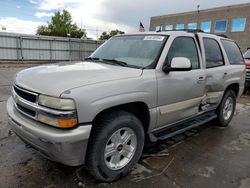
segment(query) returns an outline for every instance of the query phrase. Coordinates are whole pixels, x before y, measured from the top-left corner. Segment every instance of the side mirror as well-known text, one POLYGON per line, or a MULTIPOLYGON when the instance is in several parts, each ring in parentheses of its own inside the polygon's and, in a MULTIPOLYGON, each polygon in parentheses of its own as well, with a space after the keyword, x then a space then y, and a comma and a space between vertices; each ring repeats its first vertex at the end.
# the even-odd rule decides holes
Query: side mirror
POLYGON ((164 72, 177 71, 189 71, 193 68, 192 67, 191 63, 189 59, 184 57, 176 57, 172 59, 170 66, 168 65, 169 66, 164 66, 163 69, 164 72))

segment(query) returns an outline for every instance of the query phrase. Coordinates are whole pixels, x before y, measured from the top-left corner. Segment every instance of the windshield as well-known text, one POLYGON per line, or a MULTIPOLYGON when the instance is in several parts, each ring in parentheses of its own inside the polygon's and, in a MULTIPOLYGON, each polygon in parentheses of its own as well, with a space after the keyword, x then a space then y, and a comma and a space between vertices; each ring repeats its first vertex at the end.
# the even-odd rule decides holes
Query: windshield
POLYGON ((248 49, 243 56, 245 59, 250 59, 250 49, 248 49))
POLYGON ((131 67, 146 68, 153 68, 157 61, 167 38, 166 36, 146 35, 139 35, 135 36, 122 36, 114 37, 107 41, 90 56, 89 59, 94 60, 98 60, 102 62, 108 62, 114 64, 131 67))

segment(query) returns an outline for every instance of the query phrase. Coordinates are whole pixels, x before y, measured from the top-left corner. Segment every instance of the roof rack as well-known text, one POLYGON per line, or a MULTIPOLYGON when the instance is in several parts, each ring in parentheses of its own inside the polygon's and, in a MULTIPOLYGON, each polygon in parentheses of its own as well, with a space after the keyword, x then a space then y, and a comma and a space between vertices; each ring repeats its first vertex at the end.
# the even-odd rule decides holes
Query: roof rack
POLYGON ((227 38, 229 38, 227 35, 223 34, 214 34, 220 37, 227 38))
POLYGON ((175 29, 171 30, 159 30, 155 32, 169 31, 184 31, 192 33, 203 32, 205 32, 203 30, 199 29, 175 29))

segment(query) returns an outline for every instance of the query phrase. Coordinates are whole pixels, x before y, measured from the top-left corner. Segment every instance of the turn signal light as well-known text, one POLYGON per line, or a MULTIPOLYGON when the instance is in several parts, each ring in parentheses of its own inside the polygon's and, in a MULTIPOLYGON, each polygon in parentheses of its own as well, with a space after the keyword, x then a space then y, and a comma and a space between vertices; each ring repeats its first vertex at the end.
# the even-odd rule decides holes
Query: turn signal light
POLYGON ((61 128, 69 128, 75 126, 77 123, 78 122, 74 119, 59 119, 58 122, 58 126, 61 128))

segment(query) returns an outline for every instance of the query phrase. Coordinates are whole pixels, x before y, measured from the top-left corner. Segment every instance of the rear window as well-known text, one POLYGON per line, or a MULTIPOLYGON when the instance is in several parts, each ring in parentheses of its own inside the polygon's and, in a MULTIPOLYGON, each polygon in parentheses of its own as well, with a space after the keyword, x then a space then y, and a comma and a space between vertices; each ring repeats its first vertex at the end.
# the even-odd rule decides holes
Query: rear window
POLYGON ((239 48, 236 44, 235 42, 227 40, 221 40, 223 46, 225 50, 228 57, 229 63, 233 65, 239 65, 244 64, 244 61, 241 53, 239 48))

